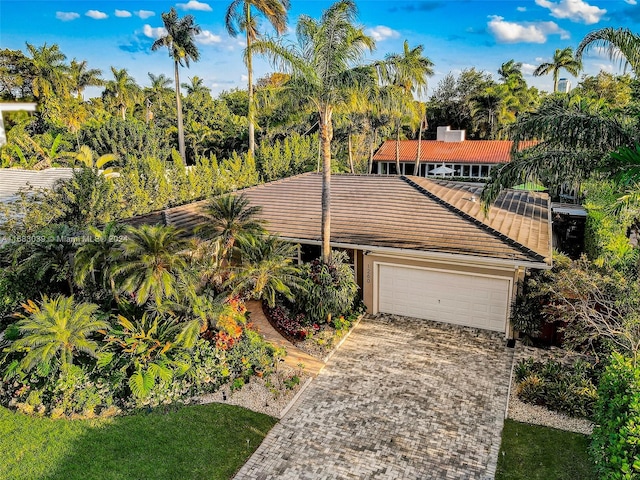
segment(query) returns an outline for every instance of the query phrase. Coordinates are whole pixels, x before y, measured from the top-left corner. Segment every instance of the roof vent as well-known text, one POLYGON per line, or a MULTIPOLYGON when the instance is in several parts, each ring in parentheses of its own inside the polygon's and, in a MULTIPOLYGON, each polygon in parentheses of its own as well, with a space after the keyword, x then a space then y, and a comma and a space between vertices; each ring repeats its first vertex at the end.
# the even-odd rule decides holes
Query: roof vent
POLYGON ((437 129, 437 141, 450 142, 463 142, 465 139, 465 130, 451 130, 449 126, 438 126, 437 129))

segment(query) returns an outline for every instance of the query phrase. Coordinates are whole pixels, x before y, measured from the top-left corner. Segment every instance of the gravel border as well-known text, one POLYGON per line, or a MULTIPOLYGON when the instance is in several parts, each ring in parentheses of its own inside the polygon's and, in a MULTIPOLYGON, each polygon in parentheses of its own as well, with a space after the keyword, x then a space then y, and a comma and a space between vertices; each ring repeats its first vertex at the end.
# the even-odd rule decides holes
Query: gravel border
POLYGON ((232 392, 228 383, 215 392, 195 397, 193 403, 205 404, 212 403, 218 403, 239 406, 280 419, 303 386, 312 378, 299 369, 280 363, 278 367, 278 371, 265 378, 254 377, 238 391, 232 392), (291 389, 287 389, 282 381, 296 374, 300 379, 300 383, 291 389), (272 384, 272 388, 267 387, 267 381, 272 384))
POLYGON ((547 350, 531 347, 525 347, 519 340, 516 344, 513 359, 510 384, 510 391, 506 418, 525 423, 544 426, 587 435, 592 434, 594 424, 586 419, 572 417, 549 410, 541 406, 528 404, 523 402, 517 398, 515 380, 513 372, 516 364, 522 359, 532 357, 537 361, 552 359, 560 361, 567 358, 567 351, 557 348, 547 350))

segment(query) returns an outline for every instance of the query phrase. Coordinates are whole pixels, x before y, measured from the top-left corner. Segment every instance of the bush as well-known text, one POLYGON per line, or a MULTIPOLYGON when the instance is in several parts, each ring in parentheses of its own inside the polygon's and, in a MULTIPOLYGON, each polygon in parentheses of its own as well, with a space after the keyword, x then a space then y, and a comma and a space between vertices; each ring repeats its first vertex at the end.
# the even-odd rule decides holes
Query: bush
POLYGON ((596 405, 594 418, 596 425, 592 435, 591 450, 600 478, 607 479, 632 479, 640 477, 640 369, 629 359, 615 352, 601 379, 598 391, 599 399, 596 405))
POLYGON ((571 416, 591 418, 593 414, 595 403, 598 397, 595 385, 597 374, 589 363, 583 360, 576 360, 571 366, 552 360, 545 362, 534 362, 532 358, 521 360, 515 367, 514 372, 517 383, 516 391, 519 398, 524 402, 542 406, 571 416))
POLYGON ((320 324, 325 323, 330 320, 330 316, 336 316, 349 313, 354 303, 358 287, 356 283, 353 271, 347 263, 347 254, 343 252, 333 252, 331 261, 325 263, 318 259, 311 262, 303 267, 304 289, 299 290, 296 295, 297 306, 299 310, 306 312, 310 321, 320 324))
POLYGON ((266 312, 275 324, 278 329, 286 335, 295 339, 303 340, 311 336, 319 330, 319 324, 309 324, 304 313, 293 314, 288 308, 282 305, 277 305, 273 308, 265 307, 266 312))

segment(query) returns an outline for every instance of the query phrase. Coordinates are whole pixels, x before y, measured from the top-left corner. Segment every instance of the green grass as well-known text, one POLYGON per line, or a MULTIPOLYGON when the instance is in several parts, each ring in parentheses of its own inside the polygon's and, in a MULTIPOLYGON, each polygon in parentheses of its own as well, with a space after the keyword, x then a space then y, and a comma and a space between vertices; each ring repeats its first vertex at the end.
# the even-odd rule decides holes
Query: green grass
POLYGON ((84 479, 173 479, 229 479, 249 457, 275 423, 277 419, 241 408, 218 404, 177 408, 167 413, 151 413, 97 420, 58 420, 31 417, 0 408, 0 479, 84 479))
POLYGON ((593 465, 588 455, 589 437, 583 435, 540 426, 521 423, 506 419, 504 427, 496 477, 497 480, 597 480, 593 465))

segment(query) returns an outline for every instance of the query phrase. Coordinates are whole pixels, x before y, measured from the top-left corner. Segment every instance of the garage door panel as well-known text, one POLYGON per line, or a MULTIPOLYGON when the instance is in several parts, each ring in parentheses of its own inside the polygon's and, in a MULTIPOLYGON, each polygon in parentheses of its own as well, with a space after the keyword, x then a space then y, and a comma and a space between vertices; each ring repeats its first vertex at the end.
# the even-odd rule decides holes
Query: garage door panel
POLYGON ((391 313, 499 331, 504 331, 508 309, 510 285, 509 279, 431 270, 395 265, 381 264, 379 268, 378 283, 378 308, 380 312, 391 313))

